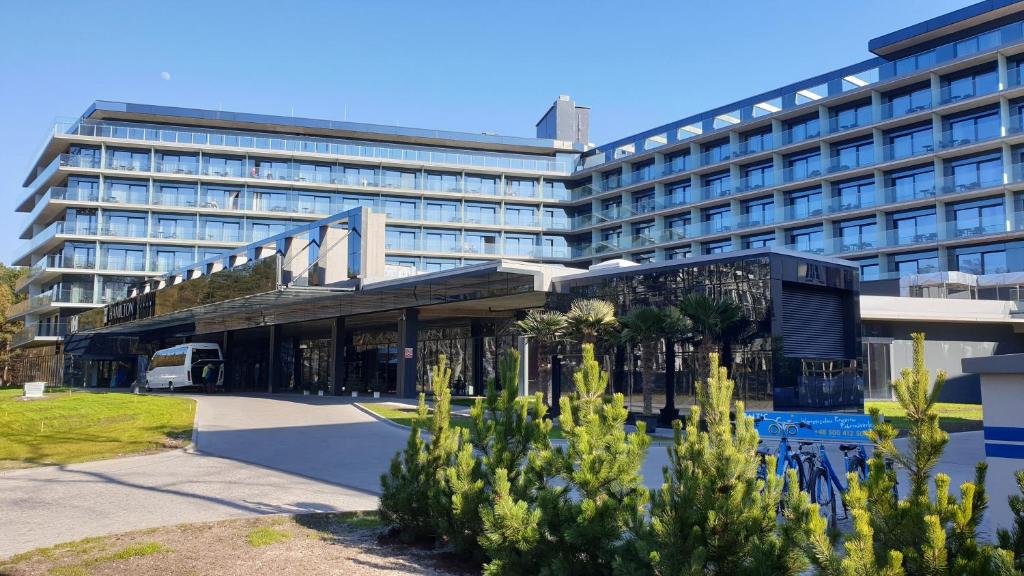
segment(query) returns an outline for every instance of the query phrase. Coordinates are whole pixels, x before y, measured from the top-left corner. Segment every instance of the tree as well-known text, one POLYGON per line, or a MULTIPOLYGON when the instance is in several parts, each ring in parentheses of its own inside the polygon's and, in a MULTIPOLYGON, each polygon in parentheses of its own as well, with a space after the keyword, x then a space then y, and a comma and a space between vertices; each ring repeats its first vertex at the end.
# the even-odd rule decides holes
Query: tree
POLYGON ((397 530, 400 538, 406 541, 423 541, 436 538, 438 534, 437 526, 450 523, 451 508, 441 483, 443 470, 452 464, 458 446, 459 436, 450 423, 451 407, 450 370, 445 355, 440 355, 432 373, 434 404, 432 415, 428 413, 424 393, 419 395, 417 416, 412 425, 406 449, 393 458, 388 472, 381 476, 382 491, 379 508, 382 519, 397 530), (425 425, 431 440, 423 441, 421 431, 425 425))
POLYGON ((632 310, 618 320, 621 327, 620 338, 624 341, 641 347, 641 365, 643 384, 643 415, 648 416, 653 415, 653 400, 654 384, 660 344, 665 339, 671 339, 688 330, 690 323, 677 309, 671 308, 660 309, 649 307, 640 307, 632 310))
POLYGON ((575 391, 568 397, 562 398, 560 422, 568 446, 534 452, 529 457, 525 473, 538 488, 534 502, 515 497, 507 471, 500 468, 495 478, 495 490, 490 506, 484 509, 485 534, 481 541, 492 561, 485 568, 485 574, 596 575, 610 574, 628 563, 636 544, 628 536, 627 528, 643 520, 649 494, 642 484, 639 472, 650 441, 641 422, 636 433, 626 434, 624 428, 627 413, 622 395, 604 396, 608 375, 600 370, 591 343, 583 344, 583 363, 574 375, 575 391))
MULTIPOLYGON (((734 387, 725 367, 720 367, 717 353, 709 357, 709 376, 697 389, 697 406, 692 407, 685 434, 678 419, 674 424, 674 441, 669 450, 670 464, 664 470, 664 482, 659 490, 652 492, 651 519, 645 547, 654 573, 675 575, 800 574, 809 566, 803 547, 811 535, 811 520, 818 515, 816 506, 812 506, 807 495, 797 490, 789 490, 783 503, 783 479, 771 474, 766 481, 758 480, 757 434, 753 420, 745 415, 743 402, 735 402, 735 431, 730 420, 734 387), (781 503, 783 512, 781 522, 776 518, 781 503)), ((795 472, 790 471, 789 483, 797 483, 795 472)), ((774 470, 774 462, 769 461, 768 470, 774 470)))
POLYGON ((978 464, 975 482, 961 484, 959 501, 949 494, 950 478, 944 474, 932 474, 948 441, 948 434, 941 429, 934 407, 945 380, 945 373, 939 372, 932 384, 924 359, 924 334, 914 333, 913 337, 913 367, 903 369, 893 385, 897 401, 906 412, 908 423, 908 450, 900 450, 895 443, 897 432, 894 426, 882 421, 878 408, 872 408, 873 429, 867 435, 876 447, 870 462, 868 479, 862 484, 855 473, 848 475, 849 488, 843 499, 854 520, 854 531, 844 542, 846 556, 840 559, 831 544, 812 541, 813 556, 822 573, 831 576, 852 574, 963 575, 1013 574, 1012 554, 977 542, 977 530, 988 501, 984 491, 985 464, 978 464), (909 494, 901 501, 893 492, 895 475, 886 462, 893 461, 909 475, 909 494), (934 483, 934 497, 929 493, 934 483))
POLYGON ((15 283, 29 271, 25 268, 19 267, 10 267, 0 264, 0 363, 2 367, 0 371, 0 384, 6 384, 9 380, 9 369, 15 361, 15 352, 11 350, 12 339, 23 327, 23 323, 19 321, 11 321, 7 320, 10 306, 24 299, 24 295, 15 293, 15 283))
POLYGON ((609 302, 598 299, 579 299, 572 302, 569 311, 565 314, 566 324, 566 333, 584 344, 594 344, 600 339, 616 328, 617 324, 614 305, 609 302))
POLYGON ((539 392, 530 397, 518 398, 518 379, 520 356, 516 350, 509 350, 499 359, 500 391, 492 378, 488 383, 486 398, 477 399, 471 411, 471 425, 461 436, 459 449, 454 461, 444 472, 443 483, 452 513, 447 518, 450 522, 441 526, 441 534, 459 551, 479 561, 483 561, 482 539, 487 508, 498 490, 505 490, 509 498, 526 502, 535 502, 539 484, 529 477, 528 459, 530 454, 550 450, 549 434, 552 424, 545 416, 547 409, 539 392))
POLYGON ((1015 566, 1019 571, 1024 571, 1024 469, 1016 472, 1015 479, 1021 494, 1011 496, 1008 503, 1013 517, 1013 522, 1010 528, 1000 528, 997 534, 1000 547, 1013 553, 1015 566))
MULTIPOLYGON (((711 353, 723 354, 723 345, 728 344, 739 338, 747 328, 748 324, 743 308, 732 301, 715 298, 703 294, 691 293, 683 297, 679 303, 679 308, 682 313, 692 323, 692 336, 696 344, 696 358, 699 364, 703 364, 705 358, 709 358, 711 353)), ((707 373, 707 366, 697 365, 698 374, 707 373)), ((726 367, 729 367, 728 357, 724 357, 726 367)))
POLYGON ((532 339, 537 348, 538 360, 538 374, 539 386, 543 394, 543 400, 545 404, 550 403, 551 393, 551 365, 552 347, 565 336, 567 322, 564 314, 556 311, 530 310, 523 320, 518 321, 516 325, 521 335, 532 339))

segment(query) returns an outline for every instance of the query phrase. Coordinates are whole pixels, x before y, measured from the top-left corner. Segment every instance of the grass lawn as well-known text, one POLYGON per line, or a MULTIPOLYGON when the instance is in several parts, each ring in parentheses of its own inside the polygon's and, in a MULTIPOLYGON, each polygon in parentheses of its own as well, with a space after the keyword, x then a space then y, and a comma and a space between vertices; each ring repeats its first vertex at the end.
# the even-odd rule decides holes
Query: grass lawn
POLYGON ((30 551, 0 562, 0 574, 7 576, 111 576, 153 574, 165 576, 191 576, 196 574, 301 576, 380 573, 395 574, 433 574, 439 576, 465 574, 444 551, 394 545, 383 545, 377 541, 384 528, 375 512, 357 512, 266 517, 180 525, 135 531, 117 535, 98 537, 30 551))
POLYGON ((21 400, 21 389, 0 391, 0 470, 37 465, 64 464, 94 460, 184 446, 190 442, 195 412, 195 401, 186 398, 136 395, 124 393, 57 392, 36 400, 21 400))
MULTIPOLYGON (((940 427, 947 432, 957 432, 981 430, 983 426, 982 421, 982 406, 974 404, 937 403, 935 407, 938 414, 940 427)), ((886 420, 890 422, 898 429, 904 432, 908 429, 908 423, 905 412, 897 402, 865 402, 865 413, 868 413, 871 407, 878 407, 886 420)))

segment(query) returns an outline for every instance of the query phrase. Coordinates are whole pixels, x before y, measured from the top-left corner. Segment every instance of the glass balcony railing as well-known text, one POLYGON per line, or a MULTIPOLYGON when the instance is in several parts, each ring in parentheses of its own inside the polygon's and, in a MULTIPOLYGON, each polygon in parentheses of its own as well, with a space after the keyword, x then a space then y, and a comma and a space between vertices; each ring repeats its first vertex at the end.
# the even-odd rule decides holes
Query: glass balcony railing
POLYGON ((949 149, 993 140, 1000 137, 998 130, 987 133, 983 131, 976 131, 970 134, 957 130, 952 131, 948 130, 942 133, 939 142, 939 149, 949 149))
POLYGON ((976 86, 970 89, 954 88, 949 86, 941 88, 940 93, 940 104, 944 105, 952 103, 965 101, 998 92, 998 86, 994 83, 986 87, 985 85, 976 86))
POLYGON ((146 260, 142 256, 136 257, 112 256, 106 253, 100 260, 102 269, 107 270, 112 270, 130 272, 145 272, 149 271, 147 267, 146 260))
POLYGON ((54 339, 62 337, 66 334, 66 325, 62 322, 57 323, 32 323, 23 327, 23 329, 13 335, 11 342, 12 347, 18 347, 26 345, 36 340, 44 338, 48 339, 54 339))
POLYGON ((730 221, 706 221, 700 223, 700 234, 707 235, 727 233, 733 230, 734 223, 730 221))
POLYGON ((886 246, 905 246, 927 244, 931 244, 938 241, 938 234, 934 226, 908 230, 902 229, 889 229, 885 230, 886 246))
POLYGON ((110 170, 129 172, 149 172, 151 164, 149 160, 133 160, 129 161, 125 160, 120 160, 108 157, 103 167, 110 170))
POLYGON ((824 212, 823 208, 820 202, 816 202, 811 205, 795 205, 785 206, 783 211, 785 220, 790 221, 802 220, 810 218, 820 217, 824 212))
POLYGON ((734 225, 736 229, 746 229, 774 225, 775 219, 773 211, 768 213, 744 214, 739 216, 734 225))
POLYGON ((829 119, 829 134, 835 134, 874 124, 876 121, 871 113, 867 113, 863 118, 858 113, 857 117, 838 117, 834 116, 829 119))
POLYGON ((900 143, 898 144, 887 144, 883 145, 882 161, 893 161, 918 156, 924 154, 929 154, 935 151, 934 143, 928 142, 926 143, 914 143, 913 145, 900 143))
POLYGON ((112 224, 108 223, 100 226, 99 235, 121 238, 147 238, 147 228, 144 223, 135 225, 117 224, 112 224))
POLYGON ((947 222, 945 240, 956 240, 974 238, 988 236, 1005 233, 1009 231, 1006 221, 1002 220, 998 222, 989 222, 982 220, 972 219, 974 220, 947 222))
POLYGON ((795 182, 817 178, 821 176, 822 172, 820 168, 814 168, 810 169, 804 168, 786 168, 783 172, 783 182, 788 183, 795 182))
POLYGON ((830 248, 826 253, 833 254, 845 254, 858 252, 875 250, 882 247, 876 235, 863 235, 859 237, 842 237, 833 239, 830 248))
POLYGON ((340 139, 296 136, 285 137, 278 134, 192 129, 184 127, 98 122, 85 122, 76 119, 59 121, 54 126, 53 133, 57 136, 70 135, 153 143, 168 142, 193 145, 212 146, 248 151, 272 150, 285 152, 315 154, 462 166, 560 173, 569 173, 573 165, 567 161, 512 155, 475 153, 452 149, 438 149, 377 145, 340 139))
POLYGON ((166 228, 160 227, 150 231, 149 237, 153 239, 174 240, 196 240, 196 233, 194 229, 190 228, 174 227, 166 228))
POLYGON ((702 200, 712 200, 729 196, 733 193, 731 184, 723 186, 723 185, 716 184, 716 185, 705 186, 700 189, 700 196, 702 200))
POLYGON ((783 132, 779 133, 779 141, 781 146, 785 146, 802 142, 812 139, 817 138, 821 136, 821 132, 819 128, 813 128, 797 127, 781 131, 783 132))
POLYGON ((775 186, 774 179, 761 176, 750 178, 742 178, 732 186, 734 193, 741 193, 773 187, 775 186))
POLYGON ((875 207, 877 203, 874 192, 869 193, 859 194, 855 196, 839 197, 834 197, 829 204, 828 209, 829 213, 840 213, 862 209, 875 207))
POLYGON ((787 244, 783 246, 786 249, 801 252, 822 255, 826 253, 825 246, 819 242, 796 242, 798 243, 787 244))
POLYGON ((930 102, 914 103, 908 103, 901 101, 896 102, 890 102, 882 104, 880 111, 882 120, 897 118, 930 110, 932 107, 930 102))
POLYGON ((872 166, 876 164, 873 153, 872 154, 861 155, 856 158, 845 158, 838 156, 830 158, 827 170, 830 174, 872 166))

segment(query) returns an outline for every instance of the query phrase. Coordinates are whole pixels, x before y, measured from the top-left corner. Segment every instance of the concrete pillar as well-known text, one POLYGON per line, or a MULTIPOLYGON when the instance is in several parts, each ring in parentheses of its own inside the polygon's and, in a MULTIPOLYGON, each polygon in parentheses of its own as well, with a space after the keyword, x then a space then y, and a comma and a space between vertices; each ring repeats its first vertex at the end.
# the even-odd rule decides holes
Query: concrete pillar
POLYGON ((231 359, 228 354, 230 343, 230 332, 225 330, 222 334, 221 343, 220 342, 222 356, 225 360, 221 368, 223 373, 223 379, 225 390, 231 383, 230 377, 234 374, 231 370, 231 359))
POLYGON ((349 233, 347 229, 328 226, 322 226, 318 232, 319 236, 320 254, 317 265, 322 272, 322 279, 324 286, 348 280, 348 260, 347 237, 349 233))
POLYGON ((470 327, 472 354, 471 358, 472 364, 472 378, 473 394, 480 395, 486 393, 486 383, 484 377, 484 354, 485 352, 483 323, 479 320, 472 320, 470 327))
POLYGON ((398 323, 398 342, 399 352, 397 372, 397 395, 403 398, 415 398, 417 394, 416 380, 417 376, 417 361, 416 356, 418 329, 418 308, 408 308, 403 311, 398 323))
POLYGON ((280 364, 278 351, 279 343, 281 337, 280 325, 269 325, 268 352, 267 383, 267 392, 270 393, 274 392, 280 380, 280 364))
POLYGON ((665 339, 665 391, 666 399, 664 407, 661 409, 658 424, 659 426, 670 427, 673 420, 679 419, 679 411, 676 407, 675 402, 675 342, 669 339, 665 339))
MULTIPOLYGON (((529 338, 520 335, 517 339, 517 346, 520 357, 518 392, 519 396, 527 396, 531 393, 529 389, 529 361, 530 351, 529 338)), ((540 361, 542 362, 545 360, 541 358, 540 361)))
POLYGON ((339 395, 343 387, 345 363, 345 356, 347 348, 346 343, 345 317, 336 317, 332 319, 331 330, 330 369, 330 388, 329 393, 333 395, 339 395))
POLYGON ((281 269, 281 284, 289 284, 300 281, 300 277, 306 277, 305 271, 309 266, 309 240, 303 236, 286 238, 278 242, 278 251, 282 252, 281 269))
POLYGON ((560 414, 560 401, 562 389, 562 377, 561 356, 556 354, 551 357, 551 370, 552 384, 551 405, 548 414, 551 418, 557 418, 560 414))

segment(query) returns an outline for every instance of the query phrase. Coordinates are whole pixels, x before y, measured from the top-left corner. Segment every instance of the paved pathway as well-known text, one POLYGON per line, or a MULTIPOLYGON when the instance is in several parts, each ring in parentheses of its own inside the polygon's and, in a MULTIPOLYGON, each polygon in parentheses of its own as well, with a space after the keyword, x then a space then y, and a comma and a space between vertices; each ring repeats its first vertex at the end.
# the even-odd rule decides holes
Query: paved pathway
POLYGON ((199 396, 197 453, 178 451, 65 466, 17 470, 0 473, 0 526, 4 527, 0 545, 0 558, 38 547, 86 537, 179 523, 215 520, 281 512, 362 510, 376 508, 379 476, 396 450, 404 446, 405 432, 376 421, 342 400, 277 395, 272 397, 199 396))
MULTIPOLYGON (((243 517, 261 514, 375 509, 381 472, 385 471, 393 454, 405 446, 406 431, 375 420, 343 399, 294 396, 198 396, 197 452, 177 451, 67 466, 26 469, 0 473, 0 525, 6 528, 0 542, 0 559, 30 549, 87 537, 165 525, 243 517)), ((973 478, 973 464, 984 456, 981 432, 954 434, 939 469, 951 475, 953 487, 973 478)), ((665 445, 652 446, 642 471, 648 487, 659 487, 662 481, 661 467, 669 463, 665 445)), ((834 462, 842 462, 837 452, 834 462)))

